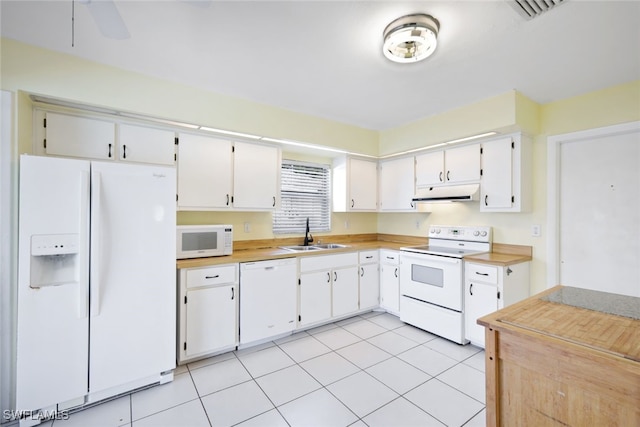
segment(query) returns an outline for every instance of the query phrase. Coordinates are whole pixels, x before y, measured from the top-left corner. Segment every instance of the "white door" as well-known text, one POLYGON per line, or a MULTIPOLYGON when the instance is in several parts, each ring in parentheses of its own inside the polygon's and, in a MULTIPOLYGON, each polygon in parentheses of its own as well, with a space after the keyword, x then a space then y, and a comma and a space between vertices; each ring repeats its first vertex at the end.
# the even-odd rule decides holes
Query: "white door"
POLYGON ((414 161, 413 157, 399 159, 380 162, 380 177, 379 181, 380 189, 380 211, 411 211, 416 209, 412 199, 415 193, 415 184, 414 161))
POLYGON ((352 210, 375 211, 377 208, 377 184, 378 180, 377 173, 377 163, 375 162, 351 158, 349 161, 349 192, 350 196, 348 209, 352 210))
POLYGON ((88 232, 90 163, 86 161, 22 155, 20 159, 20 182, 18 282, 17 357, 17 408, 25 410, 36 409, 84 396, 87 390, 89 332, 88 327, 88 288, 89 236, 88 232), (46 255, 46 246, 54 253, 58 237, 67 235, 77 237, 77 254, 57 255, 46 255), (51 236, 50 245, 42 245, 41 238, 51 236))
POLYGON ((119 160, 134 162, 167 165, 175 165, 175 132, 161 129, 125 124, 119 125, 119 160))
POLYGON ((480 147, 478 143, 473 145, 465 146, 449 149, 445 151, 445 168, 446 170, 444 178, 446 183, 477 182, 480 178, 480 147))
POLYGON ((640 129, 631 132, 595 135, 561 143, 559 151, 559 184, 558 188, 559 218, 559 284, 640 297, 640 129))
POLYGON ((190 357, 210 352, 223 348, 231 347, 236 344, 237 327, 236 318, 236 306, 237 290, 235 284, 217 287, 196 289, 186 292, 187 303, 186 308, 186 332, 185 343, 182 343, 186 356, 190 357))
POLYGON ((353 267, 332 270, 332 314, 334 317, 344 315, 358 310, 359 295, 358 282, 358 267, 353 267))
POLYGON ((311 324, 331 318, 331 272, 327 270, 318 272, 301 274, 300 278, 300 282, 299 296, 300 300, 299 304, 300 326, 311 324))
POLYGON ((483 145, 482 162, 481 193, 481 209, 504 208, 511 208, 513 195, 512 178, 513 151, 511 138, 504 138, 497 140, 488 142, 483 145))
POLYGON ((359 292, 360 296, 359 307, 361 309, 376 307, 380 304, 380 286, 378 264, 365 264, 360 266, 359 292))
POLYGON ((444 183, 445 179, 444 162, 444 151, 436 151, 415 156, 416 186, 430 186, 444 183))
POLYGON ((400 256, 401 294, 453 310, 462 311, 463 296, 462 291, 462 259, 422 254, 415 254, 404 252, 400 256))
POLYGON ((394 265, 382 264, 381 269, 380 278, 381 306, 391 312, 398 313, 400 308, 399 272, 399 265, 394 265))
POLYGON ((186 210, 231 208, 232 161, 232 142, 198 135, 180 134, 179 138, 178 153, 178 209, 186 210))
POLYGON ((176 284, 175 261, 176 218, 175 209, 175 169, 168 167, 92 162, 91 261, 90 375, 89 380, 90 391, 95 392, 157 374, 175 367, 176 284))
POLYGON ((484 346, 485 328, 477 324, 477 319, 490 313, 494 312, 498 309, 497 288, 498 287, 476 282, 466 282, 465 287, 465 337, 474 344, 484 346))
POLYGON ((276 207, 279 191, 280 156, 278 147, 236 142, 234 149, 234 187, 233 208, 270 210, 276 207))
POLYGON ((115 135, 115 123, 96 119, 46 112, 46 154, 107 160, 116 158, 115 135))

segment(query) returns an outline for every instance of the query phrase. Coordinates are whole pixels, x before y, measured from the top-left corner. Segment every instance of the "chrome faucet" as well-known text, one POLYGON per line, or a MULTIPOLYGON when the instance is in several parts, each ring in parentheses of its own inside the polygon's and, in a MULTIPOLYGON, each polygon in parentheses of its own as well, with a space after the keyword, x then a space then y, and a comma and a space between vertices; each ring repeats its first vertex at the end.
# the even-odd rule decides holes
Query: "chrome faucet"
POLYGON ((310 232, 309 223, 309 219, 307 216, 306 222, 306 226, 304 242, 304 246, 309 246, 309 243, 313 242, 313 237, 310 232))

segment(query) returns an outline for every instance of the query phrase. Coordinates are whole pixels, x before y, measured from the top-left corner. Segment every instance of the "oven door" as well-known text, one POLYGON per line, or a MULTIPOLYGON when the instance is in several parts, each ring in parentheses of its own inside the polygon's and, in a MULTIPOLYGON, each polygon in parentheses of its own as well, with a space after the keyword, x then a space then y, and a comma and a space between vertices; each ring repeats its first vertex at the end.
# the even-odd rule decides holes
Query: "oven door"
POLYGON ((400 252, 400 290, 402 295, 461 312, 463 308, 463 302, 462 259, 434 255, 400 252))

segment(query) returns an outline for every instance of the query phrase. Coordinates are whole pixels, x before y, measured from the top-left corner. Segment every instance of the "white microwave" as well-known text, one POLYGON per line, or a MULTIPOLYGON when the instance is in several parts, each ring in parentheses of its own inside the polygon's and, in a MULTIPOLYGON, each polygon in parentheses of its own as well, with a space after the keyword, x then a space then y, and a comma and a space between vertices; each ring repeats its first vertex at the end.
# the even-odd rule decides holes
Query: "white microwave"
POLYGON ((182 225, 177 227, 177 237, 176 241, 177 253, 177 259, 195 258, 231 255, 233 251, 233 236, 232 225, 182 225))

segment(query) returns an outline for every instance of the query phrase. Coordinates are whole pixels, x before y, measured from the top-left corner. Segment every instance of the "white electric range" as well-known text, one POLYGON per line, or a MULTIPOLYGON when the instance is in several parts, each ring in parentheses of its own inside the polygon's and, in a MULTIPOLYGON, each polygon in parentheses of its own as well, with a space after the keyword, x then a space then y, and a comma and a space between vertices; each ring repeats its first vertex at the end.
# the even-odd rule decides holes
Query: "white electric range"
POLYGON ((400 320, 460 344, 467 344, 464 335, 464 297, 463 256, 490 252, 492 245, 492 229, 487 226, 433 226, 429 228, 429 244, 424 246, 400 247, 400 320))

